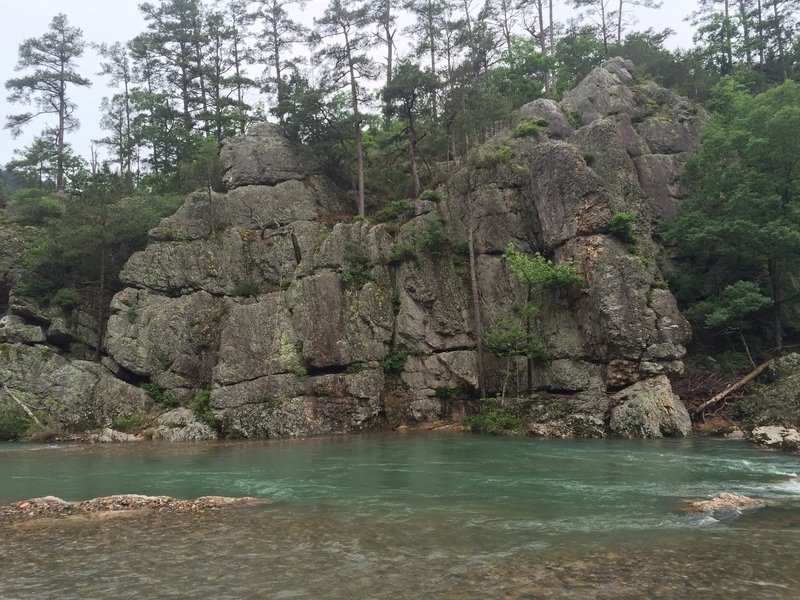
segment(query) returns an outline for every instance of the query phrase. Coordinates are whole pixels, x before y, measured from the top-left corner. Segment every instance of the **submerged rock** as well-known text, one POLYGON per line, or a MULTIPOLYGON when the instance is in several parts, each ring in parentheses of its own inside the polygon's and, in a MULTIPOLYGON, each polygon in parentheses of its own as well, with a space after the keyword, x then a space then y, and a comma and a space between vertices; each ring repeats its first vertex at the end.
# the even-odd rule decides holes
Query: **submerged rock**
POLYGON ((271 500, 248 497, 205 496, 192 500, 182 500, 167 496, 147 496, 135 494, 127 494, 101 497, 79 502, 69 502, 53 496, 49 496, 27 500, 0 507, 0 521, 7 521, 40 517, 62 517, 80 514, 118 512, 137 510, 153 510, 161 512, 197 512, 235 506, 250 506, 272 504, 271 500))
POLYGON ((766 504, 761 500, 755 499, 740 495, 724 492, 717 495, 712 500, 692 501, 688 502, 684 505, 684 509, 689 512, 723 512, 738 511, 762 507, 766 504))
POLYGON ((93 434, 90 438, 91 443, 121 443, 142 441, 144 438, 138 435, 130 434, 109 428, 104 428, 99 434, 93 434))

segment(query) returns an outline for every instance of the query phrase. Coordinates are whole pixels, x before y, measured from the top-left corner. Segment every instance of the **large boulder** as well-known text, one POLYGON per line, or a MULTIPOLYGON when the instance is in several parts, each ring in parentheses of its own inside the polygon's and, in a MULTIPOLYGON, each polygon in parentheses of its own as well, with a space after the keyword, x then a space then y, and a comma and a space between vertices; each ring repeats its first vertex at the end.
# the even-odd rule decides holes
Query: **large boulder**
POLYGON ((610 428, 615 435, 628 438, 660 438, 666 436, 684 437, 691 433, 691 419, 685 406, 672 391, 669 381, 665 376, 657 376, 636 383, 615 394, 611 399, 618 404, 611 411, 610 428))
POLYGON ((291 179, 303 180, 306 176, 319 173, 319 169, 305 150, 291 143, 282 133, 278 126, 270 123, 258 123, 250 127, 246 135, 227 141, 223 146, 220 155, 223 171, 223 180, 229 190, 251 185, 265 185, 272 186, 291 179))

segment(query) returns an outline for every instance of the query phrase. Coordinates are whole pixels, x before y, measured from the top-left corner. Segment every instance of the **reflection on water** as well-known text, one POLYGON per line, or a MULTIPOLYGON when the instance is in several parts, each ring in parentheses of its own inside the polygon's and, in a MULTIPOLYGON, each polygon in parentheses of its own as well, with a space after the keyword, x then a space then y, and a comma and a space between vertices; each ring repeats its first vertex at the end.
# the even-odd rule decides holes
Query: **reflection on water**
POLYGON ((798 598, 800 541, 800 495, 797 457, 755 451, 742 444, 705 440, 650 442, 606 441, 505 440, 461 435, 419 436, 367 436, 304 441, 181 446, 89 447, 0 446, 0 494, 4 502, 49 493, 72 499, 127 492, 193 497, 205 494, 256 495, 278 499, 275 505, 229 509, 213 513, 171 515, 147 513, 80 517, 0 525, 0 598, 591 598, 731 598, 798 598), (767 498, 769 507, 734 518, 720 519, 679 513, 680 499, 712 496, 721 490, 767 498))

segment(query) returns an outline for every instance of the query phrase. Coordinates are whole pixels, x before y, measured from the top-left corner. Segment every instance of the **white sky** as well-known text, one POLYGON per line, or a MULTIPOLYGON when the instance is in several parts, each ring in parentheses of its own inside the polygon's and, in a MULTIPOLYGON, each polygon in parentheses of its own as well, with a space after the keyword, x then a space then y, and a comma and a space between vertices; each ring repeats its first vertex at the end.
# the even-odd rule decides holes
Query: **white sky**
MULTIPOLYGON (((19 75, 14 70, 17 60, 19 44, 26 38, 37 37, 46 32, 52 17, 61 12, 66 14, 71 25, 82 28, 86 42, 105 43, 128 40, 147 29, 137 5, 143 0, 0 0, 0 83, 19 75)), ((91 141, 104 135, 99 126, 99 108, 102 97, 114 94, 96 74, 100 67, 95 51, 89 47, 80 62, 80 71, 82 75, 93 80, 93 88, 72 88, 71 97, 78 107, 76 115, 81 124, 80 129, 69 135, 68 140, 78 154, 88 157, 91 141)), ((661 10, 637 9, 638 29, 671 27, 679 33, 668 41, 670 47, 689 47, 692 43, 690 26, 682 20, 697 4, 696 0, 665 0, 661 10)), ((20 138, 13 139, 7 129, 0 129, 0 166, 12 159, 14 149, 23 147, 44 128, 44 121, 29 124, 20 138)), ((0 126, 5 123, 5 115, 28 111, 27 107, 20 105, 10 105, 6 100, 7 93, 3 85, 0 89, 0 126)), ((314 17, 322 14, 327 0, 312 0, 303 12, 302 20, 310 25, 314 17)), ((557 18, 571 17, 573 12, 562 8, 557 18)), ((405 54, 408 49, 400 48, 400 54, 405 54)), ((156 5, 159 0, 150 0, 156 5)))

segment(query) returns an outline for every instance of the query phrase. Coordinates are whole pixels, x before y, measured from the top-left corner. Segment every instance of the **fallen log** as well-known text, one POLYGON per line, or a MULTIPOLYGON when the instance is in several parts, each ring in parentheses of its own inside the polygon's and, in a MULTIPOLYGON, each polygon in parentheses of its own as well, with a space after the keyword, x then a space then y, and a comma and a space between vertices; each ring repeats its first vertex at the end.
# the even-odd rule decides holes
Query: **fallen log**
POLYGON ((694 414, 699 414, 709 407, 713 406, 720 402, 733 393, 741 389, 751 382, 768 368, 778 357, 773 357, 758 366, 752 371, 736 382, 710 399, 701 404, 694 412, 694 414))

